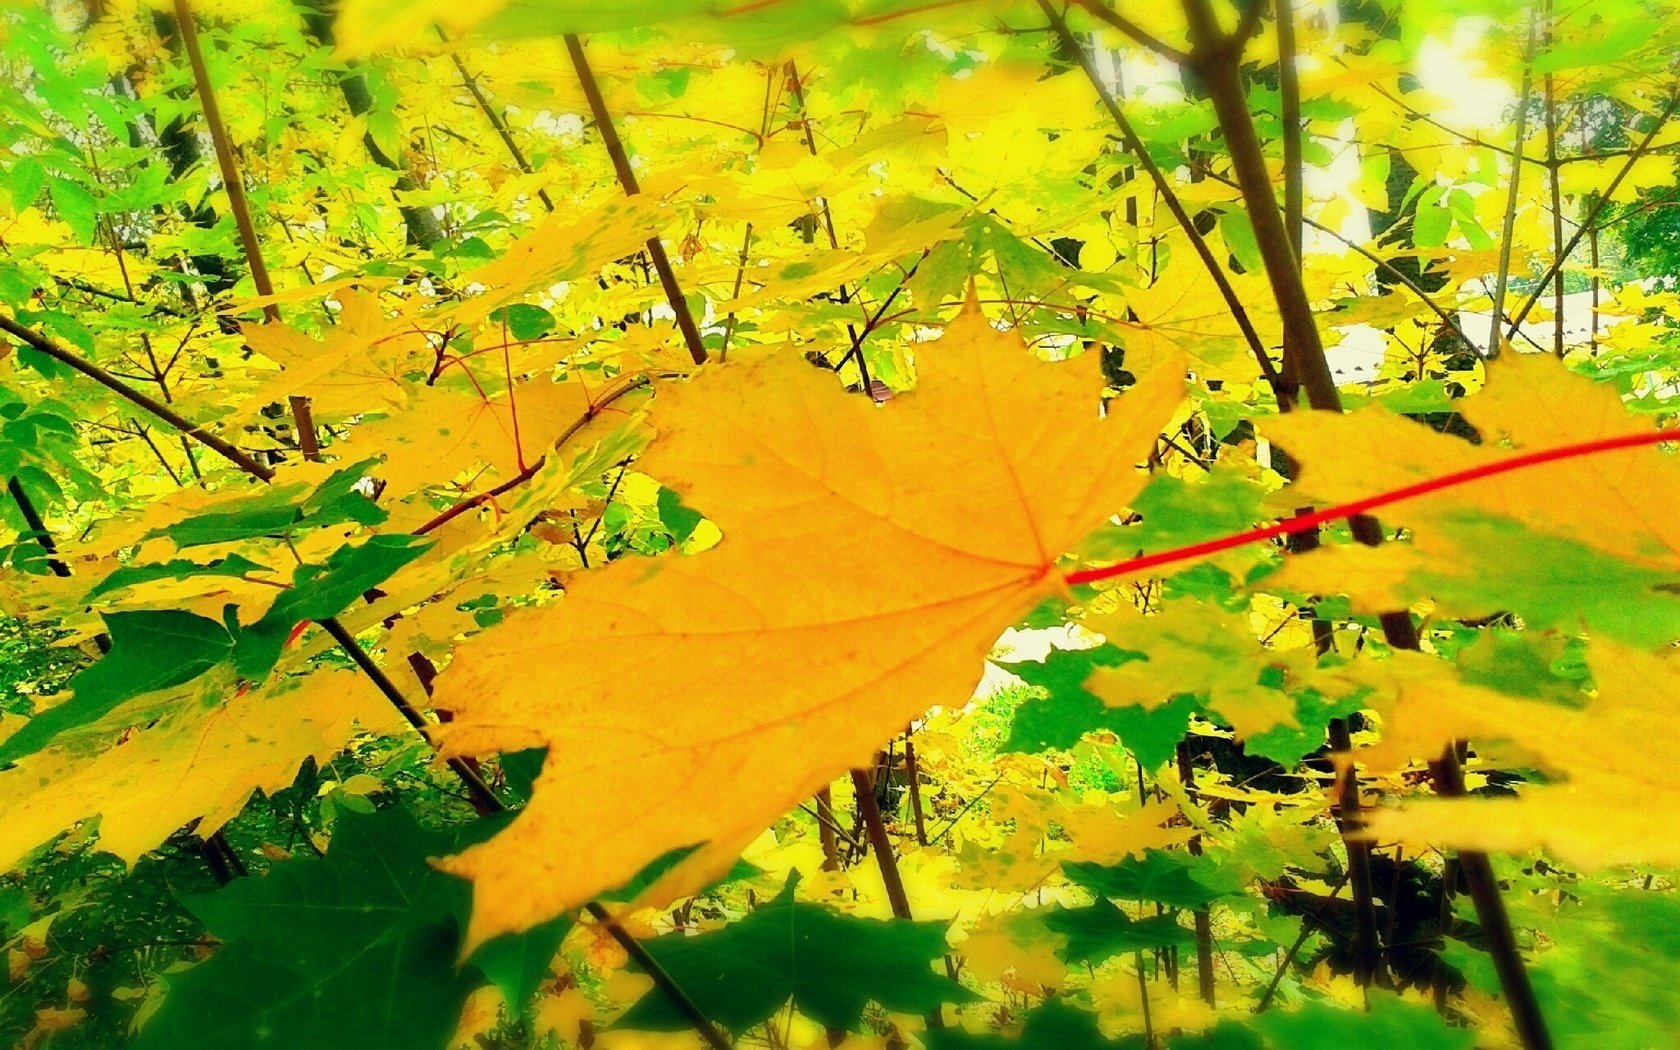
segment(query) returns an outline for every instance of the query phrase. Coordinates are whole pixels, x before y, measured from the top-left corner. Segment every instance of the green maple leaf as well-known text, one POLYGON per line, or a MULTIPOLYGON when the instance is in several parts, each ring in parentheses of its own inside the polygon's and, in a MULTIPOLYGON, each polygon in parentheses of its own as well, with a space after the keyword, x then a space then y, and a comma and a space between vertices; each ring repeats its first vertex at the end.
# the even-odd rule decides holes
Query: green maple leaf
MULTIPOLYGON (((294 574, 293 586, 281 594, 257 622, 234 633, 215 620, 178 610, 115 612, 104 616, 112 651, 70 680, 71 698, 41 712, 0 744, 0 766, 34 753, 66 731, 91 724, 134 697, 190 682, 231 657, 239 674, 260 681, 276 663, 289 632, 298 622, 336 616, 366 592, 423 552, 430 542, 409 536, 374 536, 361 545, 341 547, 322 565, 303 565, 294 574)), ((188 563, 175 562, 120 571, 136 573, 116 585, 175 575, 188 563)))
POLYGON ((124 567, 113 571, 86 595, 89 600, 116 590, 159 579, 181 580, 201 576, 239 577, 252 573, 264 573, 269 571, 265 566, 238 555, 233 555, 206 563, 197 563, 182 558, 163 563, 124 567))
POLYGON ((139 1032, 138 1050, 241 1047, 292 1047, 418 1050, 448 1047, 465 997, 489 977, 514 1004, 530 997, 570 924, 564 919, 486 944, 464 968, 455 964, 470 894, 467 884, 432 867, 427 859, 488 835, 501 821, 487 821, 447 833, 423 828, 403 809, 390 809, 365 815, 347 812, 339 817, 327 857, 280 862, 267 876, 237 880, 217 892, 185 898, 184 903, 224 945, 207 961, 172 977, 161 1009, 139 1032))
POLYGON ((369 460, 339 469, 308 493, 301 484, 269 488, 255 496, 235 501, 224 509, 193 516, 164 528, 151 531, 148 536, 166 536, 180 548, 230 542, 266 536, 284 535, 301 528, 315 528, 350 522, 372 526, 384 521, 387 514, 357 488, 375 463, 369 460))
POLYGON ((1253 1023, 1273 1047, 1291 1050, 1343 1050, 1348 1047, 1427 1047, 1433 1050, 1468 1050, 1477 1042, 1473 1030, 1449 1027, 1444 1019, 1429 1006, 1403 1002, 1392 993, 1372 989, 1369 995, 1369 1013, 1362 1013, 1316 1001, 1290 1013, 1271 1012, 1261 1016, 1253 1023))
POLYGON ((1130 857, 1115 865, 1103 865, 1092 862, 1064 862, 1061 868, 1068 879, 1104 897, 1125 900, 1153 901, 1181 908, 1200 908, 1230 894, 1231 889, 1221 885, 1222 879, 1211 861, 1184 853, 1150 849, 1140 858, 1130 857))
MULTIPOLYGON (((946 952, 944 924, 873 920, 837 913, 819 904, 794 900, 795 877, 776 898, 731 925, 695 936, 673 933, 646 942, 647 949, 707 1015, 737 1034, 769 1018, 790 1000, 803 1014, 828 1028, 855 1029, 868 1001, 905 1013, 926 1013, 946 1002, 969 1002, 978 997, 931 967, 946 952)), ((616 1024, 620 1027, 653 1030, 679 1030, 689 1023, 657 990, 641 998, 616 1024)))
POLYGON ((334 617, 355 602, 364 592, 378 585, 429 547, 431 541, 403 535, 375 535, 360 545, 343 547, 334 552, 324 564, 300 566, 294 574, 293 586, 281 594, 259 620, 241 631, 233 654, 235 667, 246 679, 261 680, 278 660, 289 631, 299 622, 334 617))
POLYGON ((1006 752, 1033 752, 1074 747, 1086 733, 1106 730, 1115 733, 1143 766, 1154 768, 1169 760, 1187 731, 1191 715, 1199 709, 1196 699, 1184 695, 1156 708, 1110 706, 1082 687, 1096 667, 1114 667, 1141 658, 1141 654, 1121 651, 1110 645, 1080 650, 1052 649, 1042 662, 1026 661, 1004 665, 1005 669, 1048 695, 1024 701, 1016 710, 1010 735, 1000 749, 1006 752))
POLYGON ((1191 941, 1191 932, 1180 925, 1172 913, 1133 920, 1105 898, 1099 898, 1092 906, 1075 909, 1059 908, 1044 917, 1043 924, 1052 931, 1065 937, 1067 942, 1059 954, 1068 963, 1099 963, 1118 954, 1183 944, 1191 941))
POLYGON ((95 722, 131 698, 190 682, 229 657, 235 643, 224 626, 214 620, 177 610, 109 613, 103 619, 112 644, 109 652, 96 663, 78 673, 69 683, 72 697, 36 715, 0 745, 0 764, 10 763, 35 752, 63 732, 95 722))

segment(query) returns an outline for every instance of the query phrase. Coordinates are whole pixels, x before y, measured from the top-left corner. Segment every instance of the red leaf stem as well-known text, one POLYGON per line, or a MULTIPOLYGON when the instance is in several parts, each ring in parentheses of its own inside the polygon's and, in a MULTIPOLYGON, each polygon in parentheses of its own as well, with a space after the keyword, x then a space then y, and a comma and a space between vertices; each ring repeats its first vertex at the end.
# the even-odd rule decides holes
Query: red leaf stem
POLYGON ((1065 574, 1067 584, 1083 584, 1134 573, 1159 566, 1189 560, 1268 539, 1303 532, 1332 521, 1369 512, 1388 505, 1533 466, 1618 450, 1680 439, 1680 430, 1660 430, 1612 437, 1531 452, 1419 482, 1254 529, 1143 556, 1107 566, 1083 569, 1065 574))

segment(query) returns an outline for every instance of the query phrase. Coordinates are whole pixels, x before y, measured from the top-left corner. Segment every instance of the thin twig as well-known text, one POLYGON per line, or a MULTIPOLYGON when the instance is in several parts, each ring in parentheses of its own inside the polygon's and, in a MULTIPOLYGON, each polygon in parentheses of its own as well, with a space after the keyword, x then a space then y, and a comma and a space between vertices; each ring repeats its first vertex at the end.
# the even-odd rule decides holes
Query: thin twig
POLYGON ((1284 396, 1281 378, 1221 265, 1196 227, 1173 188, 1153 158, 1096 69, 1089 56, 1073 36, 1064 18, 1048 0, 1039 0, 1039 5, 1068 52, 1075 56, 1129 149, 1140 163, 1217 287, 1251 351, 1262 374, 1281 400, 1284 396))
POLYGON ((1178 65, 1186 65, 1190 59, 1189 54, 1173 47, 1146 32, 1139 26, 1104 5, 1098 0, 1071 0, 1072 4, 1086 11, 1101 21, 1117 29, 1135 42, 1178 65))
POLYGON ((1502 222, 1501 246, 1491 310, 1492 324, 1487 350, 1488 358, 1496 358, 1502 350, 1500 333, 1504 300, 1509 280, 1511 259, 1514 243, 1515 217, 1520 202, 1521 164, 1520 160, 1532 87, 1532 70, 1536 38, 1535 26, 1531 20, 1524 60, 1524 68, 1518 100, 1518 108, 1514 132, 1515 147, 1512 152, 1512 164, 1506 204, 1502 222))
MULTIPOLYGON (((1489 856, 1484 852, 1459 851, 1458 860, 1475 907, 1480 925, 1518 1035, 1525 1050, 1551 1050, 1552 1040, 1524 965, 1489 856)), ((1466 793, 1456 743, 1447 747, 1439 758, 1429 764, 1438 795, 1461 799, 1466 793)))
POLYGON ((21 340, 35 350, 54 359, 102 385, 220 455, 254 477, 266 481, 273 479, 274 471, 251 456, 182 416, 169 406, 127 384, 105 369, 89 361, 55 341, 28 328, 10 316, 0 313, 0 328, 21 340))
POLYGON ((1254 1013, 1262 1013, 1267 1009, 1286 971, 1316 926, 1323 927, 1322 916, 1349 880, 1351 872, 1346 870, 1336 885, 1310 916, 1304 916, 1301 929, 1296 939, 1288 950, 1255 1009, 1254 1013))
MULTIPOLYGON (((582 42, 576 34, 567 33, 564 38, 571 62, 579 79, 594 120, 613 165, 620 186, 627 196, 638 196, 641 190, 587 58, 582 42)), ((693 361, 702 365, 708 358, 700 334, 659 236, 655 234, 646 241, 646 251, 657 274, 693 361)))
POLYGON ((1595 224, 1598 216, 1608 205, 1620 185, 1640 158, 1648 152, 1655 138, 1680 106, 1680 91, 1677 91, 1670 99, 1648 133, 1627 156, 1626 162, 1618 171, 1610 183, 1599 195, 1582 223, 1542 277, 1515 316, 1507 336, 1516 331, 1543 293, 1544 287, 1562 267, 1579 242, 1595 224))
MULTIPOLYGON (((182 42, 188 56, 197 92, 203 109, 207 129, 211 136, 225 190, 233 213, 255 289, 262 296, 272 296, 274 291, 262 254, 238 167, 206 66, 189 0, 173 0, 175 16, 182 42)), ((271 322, 279 319, 277 307, 269 302, 262 310, 271 322)))

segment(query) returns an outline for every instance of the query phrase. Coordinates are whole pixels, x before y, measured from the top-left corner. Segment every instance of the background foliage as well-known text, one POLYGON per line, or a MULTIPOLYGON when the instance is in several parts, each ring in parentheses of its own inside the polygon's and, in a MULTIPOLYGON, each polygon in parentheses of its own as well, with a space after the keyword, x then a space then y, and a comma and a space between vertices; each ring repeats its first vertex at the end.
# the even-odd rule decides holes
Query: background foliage
POLYGON ((1211 3, 624 2, 52 3, 0 9, 0 462, 8 479, 0 583, 0 923, 9 974, 0 1031, 15 1046, 740 1046, 975 1047, 1669 1046, 1680 956, 1670 751, 1680 695, 1676 466, 1657 444, 1680 367, 1673 322, 1676 9, 1665 3, 1211 3), (1329 506, 1319 527, 1245 531, 1329 506), (1346 505, 1416 486, 1370 518, 1346 505))

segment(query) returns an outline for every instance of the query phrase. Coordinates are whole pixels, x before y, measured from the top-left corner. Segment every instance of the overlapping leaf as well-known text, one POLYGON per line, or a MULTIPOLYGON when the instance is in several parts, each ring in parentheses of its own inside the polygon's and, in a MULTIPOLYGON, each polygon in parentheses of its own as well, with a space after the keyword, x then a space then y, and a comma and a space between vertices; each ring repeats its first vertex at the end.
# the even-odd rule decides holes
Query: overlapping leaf
POLYGON ((1166 366, 1098 417, 1095 381, 1085 367, 1040 362, 971 306, 945 336, 922 352, 917 390, 883 408, 842 394, 825 375, 792 355, 760 359, 666 392, 654 423, 662 438, 642 465, 723 529, 723 544, 694 558, 622 564, 576 581, 564 601, 520 615, 462 648, 439 682, 438 702, 456 713, 446 743, 457 754, 547 745, 550 754, 531 803, 505 834, 446 863, 477 886, 472 940, 523 927, 577 904, 670 848, 706 840, 692 867, 719 866, 769 819, 852 765, 934 699, 966 697, 995 634, 1052 589, 1054 559, 1138 490, 1136 465, 1179 400, 1180 374, 1166 366), (587 856, 554 848, 586 834, 595 845, 587 856))

